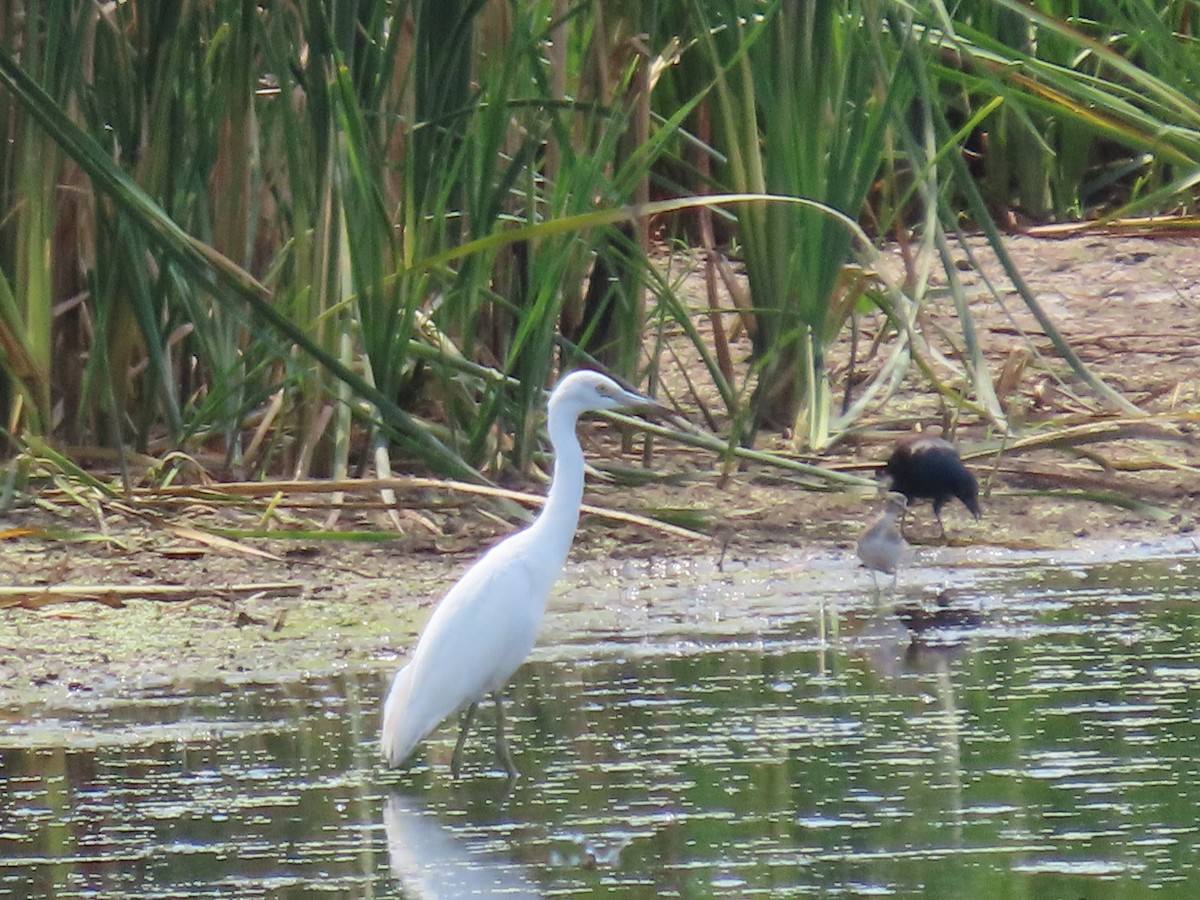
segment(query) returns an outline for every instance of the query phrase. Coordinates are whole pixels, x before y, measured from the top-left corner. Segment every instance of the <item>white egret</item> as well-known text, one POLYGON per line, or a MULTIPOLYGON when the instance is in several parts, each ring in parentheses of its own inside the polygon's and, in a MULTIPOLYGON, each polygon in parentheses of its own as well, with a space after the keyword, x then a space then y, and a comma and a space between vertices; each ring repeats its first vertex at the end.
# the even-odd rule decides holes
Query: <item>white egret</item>
POLYGON ((902 493, 890 492, 886 496, 884 508, 868 526, 857 541, 857 553, 864 566, 871 570, 872 578, 878 591, 875 571, 893 575, 893 588, 895 584, 896 573, 907 546, 899 524, 907 505, 906 497, 902 493))
POLYGON ((464 744, 480 699, 491 693, 497 710, 495 753, 511 777, 518 774, 507 744, 501 691, 534 646, 550 589, 564 567, 578 521, 584 485, 584 457, 575 430, 578 417, 586 411, 628 409, 669 412, 650 399, 627 390, 597 371, 577 371, 561 379, 548 400, 548 431, 554 454, 554 472, 544 507, 531 525, 496 544, 466 572, 442 599, 423 630, 410 661, 397 672, 384 705, 381 746, 385 763, 398 768, 408 759, 419 742, 457 709, 467 707, 452 758, 452 774, 458 776, 464 744))

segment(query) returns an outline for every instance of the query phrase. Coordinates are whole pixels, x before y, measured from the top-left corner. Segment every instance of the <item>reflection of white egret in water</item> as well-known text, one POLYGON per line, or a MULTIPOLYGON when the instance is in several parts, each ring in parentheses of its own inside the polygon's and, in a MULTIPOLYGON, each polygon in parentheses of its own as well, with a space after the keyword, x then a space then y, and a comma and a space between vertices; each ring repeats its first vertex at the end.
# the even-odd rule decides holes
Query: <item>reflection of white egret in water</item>
POLYGON ((468 897, 534 898, 543 896, 541 889, 520 865, 498 855, 472 846, 470 842, 459 837, 413 797, 395 791, 385 799, 384 824, 387 840, 390 870, 407 897, 447 900, 468 897))

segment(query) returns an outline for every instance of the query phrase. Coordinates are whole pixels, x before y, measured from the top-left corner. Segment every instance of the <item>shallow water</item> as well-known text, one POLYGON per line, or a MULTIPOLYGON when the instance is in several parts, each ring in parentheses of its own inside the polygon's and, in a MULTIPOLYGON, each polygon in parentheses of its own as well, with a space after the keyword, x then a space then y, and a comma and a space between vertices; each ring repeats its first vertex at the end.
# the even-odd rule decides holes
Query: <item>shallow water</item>
POLYGON ((1123 897, 1158 888, 1182 897, 1200 888, 1200 627, 1194 608, 1200 593, 1200 554, 1186 541, 1149 546, 1098 545, 1070 555, 987 551, 927 553, 901 577, 896 600, 909 605, 950 587, 957 605, 980 613, 978 625, 930 631, 916 642, 889 609, 877 610, 869 579, 832 555, 734 565, 720 574, 707 562, 589 568, 554 602, 540 646, 509 692, 510 731, 522 778, 510 787, 493 769, 491 707, 484 708, 459 783, 447 773, 455 729, 446 725, 425 745, 422 763, 408 774, 387 772, 375 763, 378 701, 391 666, 354 668, 321 680, 266 684, 189 684, 7 721, 0 739, 0 896, 344 896, 579 895, 610 891, 629 896, 866 895, 1123 897))

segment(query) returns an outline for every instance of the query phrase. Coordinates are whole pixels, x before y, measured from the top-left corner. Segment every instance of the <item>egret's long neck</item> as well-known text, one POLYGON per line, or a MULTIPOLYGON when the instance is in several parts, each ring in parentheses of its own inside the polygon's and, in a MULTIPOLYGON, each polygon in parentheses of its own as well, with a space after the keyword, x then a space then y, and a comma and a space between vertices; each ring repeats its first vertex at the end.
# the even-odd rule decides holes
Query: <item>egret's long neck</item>
POLYGON ((577 526, 584 485, 584 458, 576 432, 577 415, 574 411, 552 406, 549 413, 548 430, 554 454, 553 475, 545 506, 530 529, 539 531, 538 544, 546 554, 553 554, 565 562, 577 526))

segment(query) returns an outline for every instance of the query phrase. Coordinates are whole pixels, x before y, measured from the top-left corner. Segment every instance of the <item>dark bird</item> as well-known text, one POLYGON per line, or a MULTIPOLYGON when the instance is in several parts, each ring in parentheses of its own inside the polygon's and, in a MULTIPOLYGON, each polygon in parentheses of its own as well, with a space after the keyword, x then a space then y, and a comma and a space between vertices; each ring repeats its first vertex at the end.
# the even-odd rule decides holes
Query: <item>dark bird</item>
POLYGON ((953 497, 960 499, 976 519, 981 515, 978 497, 978 485, 975 478, 962 462, 954 445, 939 437, 922 434, 900 441, 880 472, 890 479, 888 490, 903 494, 911 505, 915 499, 932 499, 934 513, 944 536, 945 532, 940 513, 943 506, 953 497))

